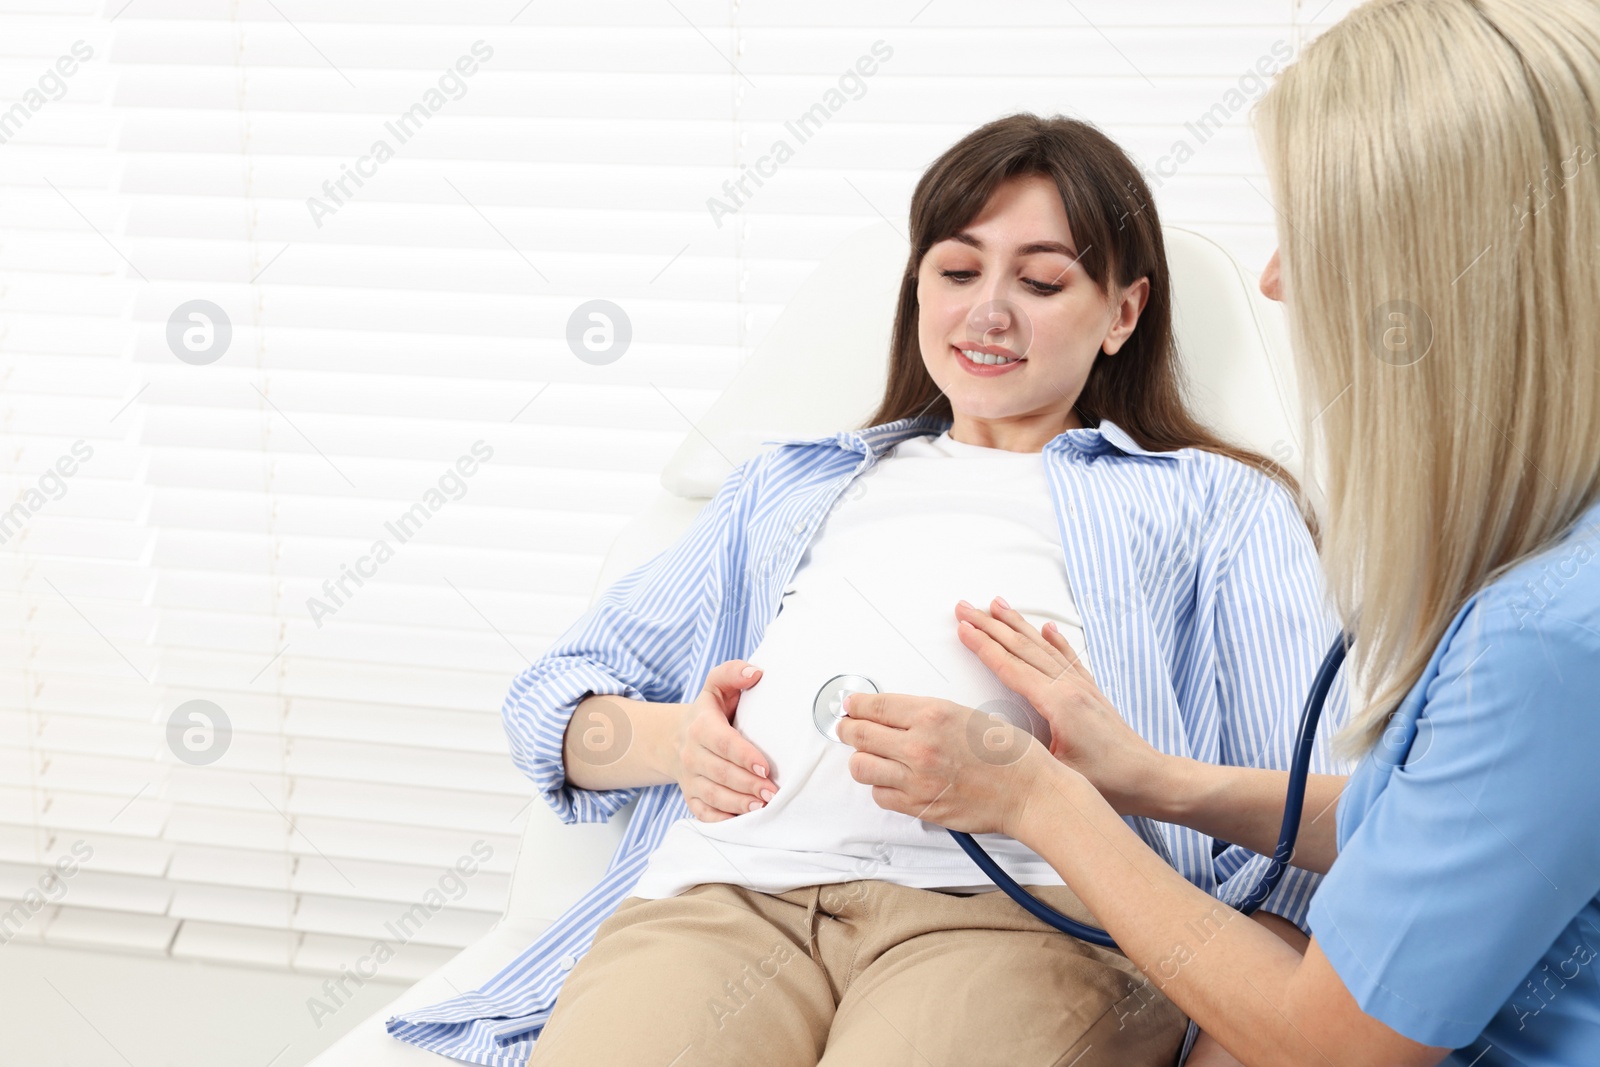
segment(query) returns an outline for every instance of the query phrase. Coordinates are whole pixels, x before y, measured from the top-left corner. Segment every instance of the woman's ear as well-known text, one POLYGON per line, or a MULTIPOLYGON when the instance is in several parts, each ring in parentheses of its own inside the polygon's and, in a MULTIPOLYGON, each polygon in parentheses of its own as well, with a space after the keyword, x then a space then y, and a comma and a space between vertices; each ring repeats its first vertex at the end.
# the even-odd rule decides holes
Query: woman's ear
POLYGON ((1114 314, 1110 327, 1101 347, 1102 354, 1113 355, 1121 348, 1134 329, 1149 297, 1149 281, 1147 277, 1141 277, 1118 294, 1118 301, 1113 310, 1114 314))

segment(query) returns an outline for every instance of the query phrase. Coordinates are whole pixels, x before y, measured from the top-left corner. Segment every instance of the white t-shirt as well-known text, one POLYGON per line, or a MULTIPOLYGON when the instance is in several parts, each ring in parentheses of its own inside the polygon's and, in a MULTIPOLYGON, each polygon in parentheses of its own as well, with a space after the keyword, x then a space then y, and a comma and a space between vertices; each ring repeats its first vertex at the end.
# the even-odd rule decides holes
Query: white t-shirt
MULTIPOLYGON (((648 898, 670 897, 702 883, 729 883, 769 893, 859 879, 877 879, 911 887, 971 893, 995 888, 943 827, 877 806, 869 786, 852 779, 847 764, 853 747, 824 738, 813 723, 813 701, 822 684, 837 674, 864 674, 883 692, 938 696, 981 711, 996 711, 1048 742, 1048 728, 1023 698, 1009 691, 958 638, 955 605, 962 598, 984 610, 1000 594, 1037 629, 1052 619, 1087 666, 1082 626, 1066 576, 1057 521, 1041 452, 1020 453, 956 442, 947 433, 903 440, 842 493, 809 545, 763 639, 748 661, 763 669, 762 680, 742 694, 733 724, 767 756, 777 795, 766 807, 715 823, 686 817, 671 825, 631 895, 648 898)), ((1036 853, 1004 834, 973 836, 1021 885, 1063 885, 1063 879, 1036 853)))

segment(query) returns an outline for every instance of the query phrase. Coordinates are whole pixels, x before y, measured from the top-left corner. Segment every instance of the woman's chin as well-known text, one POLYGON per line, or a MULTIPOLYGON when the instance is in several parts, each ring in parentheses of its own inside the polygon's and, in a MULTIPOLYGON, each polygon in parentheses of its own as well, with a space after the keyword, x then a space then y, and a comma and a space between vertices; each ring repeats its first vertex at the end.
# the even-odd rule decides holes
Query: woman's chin
POLYGON ((970 419, 999 420, 1023 415, 1035 409, 1034 405, 1012 399, 1005 403, 997 403, 994 399, 969 401, 955 394, 947 393, 950 398, 952 415, 955 420, 970 419))

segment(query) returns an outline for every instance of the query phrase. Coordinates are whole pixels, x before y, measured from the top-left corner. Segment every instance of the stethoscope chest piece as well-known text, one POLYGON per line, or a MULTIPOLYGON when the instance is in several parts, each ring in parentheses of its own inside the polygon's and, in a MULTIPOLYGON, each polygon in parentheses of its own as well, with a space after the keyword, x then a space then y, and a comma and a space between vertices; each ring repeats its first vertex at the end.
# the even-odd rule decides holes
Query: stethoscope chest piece
POLYGON ((837 733, 839 721, 847 715, 842 703, 845 696, 852 693, 879 693, 877 686, 865 676, 850 674, 841 674, 831 678, 822 685, 814 700, 813 715, 815 727, 826 739, 843 744, 837 733))

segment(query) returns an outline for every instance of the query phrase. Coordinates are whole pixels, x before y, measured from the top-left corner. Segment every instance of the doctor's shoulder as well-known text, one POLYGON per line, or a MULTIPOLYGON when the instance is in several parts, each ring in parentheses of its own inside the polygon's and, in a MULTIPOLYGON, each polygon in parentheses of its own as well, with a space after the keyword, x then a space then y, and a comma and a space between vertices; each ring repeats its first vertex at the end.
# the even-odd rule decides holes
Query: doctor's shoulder
POLYGON ((1492 617, 1497 625, 1520 634, 1571 628, 1594 637, 1596 650, 1600 653, 1600 503, 1583 512, 1565 532, 1543 549, 1520 560, 1482 588, 1474 599, 1477 612, 1492 617))
MULTIPOLYGON (((1587 511, 1556 538, 1492 576, 1466 598, 1443 633, 1413 693, 1420 699, 1420 718, 1434 723, 1434 735, 1448 726, 1466 728, 1494 723, 1515 731, 1517 752, 1540 752, 1552 765, 1580 753, 1586 761, 1600 748, 1600 723, 1595 694, 1600 691, 1600 508, 1587 511)), ((1586 793, 1595 816, 1600 818, 1600 791, 1586 793)), ((1584 771, 1585 781, 1594 782, 1592 772, 1584 771)))

